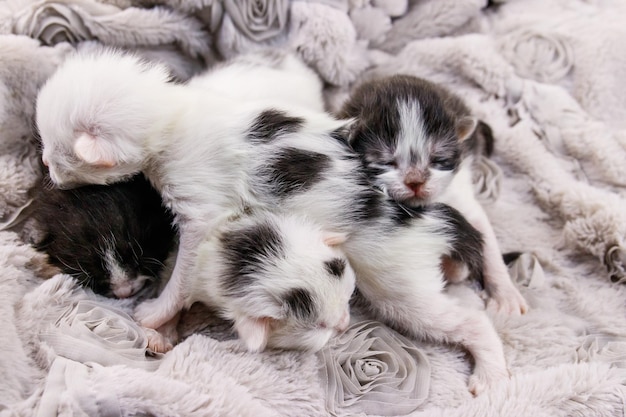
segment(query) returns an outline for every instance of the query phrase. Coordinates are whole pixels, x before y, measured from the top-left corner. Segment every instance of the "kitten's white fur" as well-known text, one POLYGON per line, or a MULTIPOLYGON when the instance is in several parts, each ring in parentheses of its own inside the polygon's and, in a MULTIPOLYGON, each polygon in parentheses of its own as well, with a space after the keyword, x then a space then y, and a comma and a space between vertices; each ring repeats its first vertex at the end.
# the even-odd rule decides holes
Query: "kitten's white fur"
POLYGON ((238 56, 203 73, 192 78, 188 83, 189 87, 206 89, 215 94, 225 95, 245 101, 254 100, 266 100, 270 98, 274 103, 282 101, 296 106, 318 111, 324 111, 324 103, 322 95, 322 81, 315 72, 294 55, 287 54, 272 50, 267 50, 238 56), (254 76, 250 76, 252 70, 254 76))
MULTIPOLYGON (((68 62, 44 85, 37 104, 37 119, 41 132, 45 158, 54 173, 52 180, 60 186, 89 182, 106 183, 121 179, 133 172, 142 171, 160 192, 165 202, 175 215, 181 236, 178 256, 172 276, 159 298, 141 304, 134 314, 145 327, 157 328, 175 316, 192 295, 194 271, 202 242, 210 239, 224 221, 250 208, 277 208, 278 201, 265 192, 259 173, 280 148, 310 149, 327 156, 331 164, 323 178, 306 191, 279 202, 285 213, 300 213, 323 227, 350 236, 342 246, 358 276, 357 285, 382 319, 414 336, 461 344, 475 357, 475 368, 469 382, 470 390, 476 393, 508 374, 500 341, 484 313, 459 306, 442 292, 443 282, 439 262, 440 256, 450 252, 449 239, 441 231, 443 224, 436 214, 426 214, 412 221, 410 227, 397 227, 390 216, 357 222, 351 217, 356 193, 369 189, 358 176, 359 163, 345 147, 328 134, 344 125, 323 113, 274 106, 306 121, 296 134, 287 134, 267 144, 253 145, 245 139, 246 130, 259 113, 267 109, 267 103, 238 101, 187 86, 168 84, 162 67, 145 65, 136 58, 109 52, 99 56, 76 57, 68 62), (75 145, 86 132, 96 144, 87 151, 75 145)), ((254 70, 246 76, 254 78, 254 70)))

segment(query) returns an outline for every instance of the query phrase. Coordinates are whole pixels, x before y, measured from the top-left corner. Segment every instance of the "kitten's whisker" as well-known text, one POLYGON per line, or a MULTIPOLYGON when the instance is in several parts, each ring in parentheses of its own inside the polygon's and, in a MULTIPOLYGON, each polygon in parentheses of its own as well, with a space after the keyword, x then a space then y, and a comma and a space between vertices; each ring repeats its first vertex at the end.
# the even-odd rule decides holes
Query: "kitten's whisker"
POLYGON ((161 261, 155 258, 151 257, 146 257, 148 258, 142 258, 143 260, 144 261, 149 264, 156 264, 156 265, 161 267, 165 267, 165 264, 161 261))
MULTIPOLYGON (((127 239, 129 240, 130 244, 131 245, 129 245, 133 254, 133 257, 135 261, 139 262, 140 258, 140 255, 138 256, 134 246, 132 242, 130 242, 130 236, 127 235, 127 239)), ((134 241, 137 246, 141 251, 143 254, 143 251, 136 238, 133 238, 134 241)))
POLYGON ((48 174, 46 174, 43 178, 43 185, 44 189, 49 190, 51 190, 55 188, 55 185, 48 174))
POLYGON ((71 266, 65 261, 61 258, 57 258, 64 266, 70 270, 74 271, 78 271, 80 270, 76 268, 72 266, 71 266))
POLYGON ((414 212, 412 211, 404 205, 399 203, 397 205, 405 212, 411 217, 414 217, 414 212))
POLYGON ((77 262, 78 265, 81 271, 88 277, 90 277, 90 274, 84 269, 80 263, 81 262, 77 262))
POLYGON ((133 238, 133 239, 135 242, 140 251, 140 256, 139 254, 140 258, 142 255, 143 257, 144 251, 142 247, 136 238, 133 238))

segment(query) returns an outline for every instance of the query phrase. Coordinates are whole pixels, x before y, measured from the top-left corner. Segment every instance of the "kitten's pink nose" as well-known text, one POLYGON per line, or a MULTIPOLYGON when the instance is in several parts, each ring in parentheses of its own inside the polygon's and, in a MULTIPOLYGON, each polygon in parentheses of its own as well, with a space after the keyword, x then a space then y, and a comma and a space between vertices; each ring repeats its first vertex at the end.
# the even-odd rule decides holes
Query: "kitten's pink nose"
POLYGON ((341 319, 337 326, 335 328, 336 331, 340 333, 344 331, 349 327, 350 321, 350 315, 349 310, 346 310, 343 314, 341 319))
POLYGON ((406 181, 405 184, 415 195, 418 195, 422 193, 422 187, 424 186, 424 182, 410 181, 406 181))
POLYGON ((121 299, 130 297, 133 293, 133 289, 131 284, 129 283, 123 283, 113 287, 113 292, 116 297, 121 299))
POLYGON ((44 166, 48 167, 49 165, 49 163, 47 159, 48 158, 42 157, 42 161, 44 165, 44 166))

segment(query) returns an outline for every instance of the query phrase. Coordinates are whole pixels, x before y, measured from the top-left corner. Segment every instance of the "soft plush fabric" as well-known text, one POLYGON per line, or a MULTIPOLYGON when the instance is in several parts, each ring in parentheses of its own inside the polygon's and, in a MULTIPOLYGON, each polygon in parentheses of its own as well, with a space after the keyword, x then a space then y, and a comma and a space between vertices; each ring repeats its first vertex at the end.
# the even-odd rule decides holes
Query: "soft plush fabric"
MULTIPOLYGON (((623 416, 626 412, 626 286, 613 281, 626 281, 626 51, 625 36, 626 6, 620 0, 292 0, 55 0, 6 0, 0 8, 0 221, 11 221, 28 202, 30 189, 41 178, 31 126, 37 89, 71 51, 102 44, 129 49, 166 63, 181 81, 222 59, 266 46, 292 49, 326 81, 329 109, 338 109, 354 84, 367 78, 397 73, 414 74, 445 85, 464 97, 476 115, 493 127, 496 153, 477 172, 477 190, 505 252, 523 252, 509 271, 531 307, 525 316, 490 316, 502 340, 512 378, 475 398, 466 390, 471 358, 458 347, 413 340, 416 363, 398 369, 416 369, 429 383, 398 392, 395 410, 414 416, 623 416), (412 391, 416 398, 402 402, 412 391)), ((131 323, 132 302, 101 298, 82 289, 67 275, 51 276, 43 258, 11 231, 0 231, 0 416, 306 416, 391 414, 380 408, 344 407, 336 400, 344 378, 330 382, 328 350, 316 355, 293 352, 246 353, 228 325, 204 306, 195 306, 184 315, 179 329, 184 341, 162 357, 141 356, 146 336, 131 323), (67 335, 94 347, 76 349, 80 343, 67 343, 67 335), (104 345, 111 354, 97 354, 104 345)), ((474 288, 456 284, 447 291, 467 304, 482 309, 485 303, 474 288)), ((382 362, 347 361, 346 369, 365 370, 375 377, 382 362)), ((370 319, 365 309, 353 321, 370 319)), ((352 346, 343 339, 334 344, 352 346)))

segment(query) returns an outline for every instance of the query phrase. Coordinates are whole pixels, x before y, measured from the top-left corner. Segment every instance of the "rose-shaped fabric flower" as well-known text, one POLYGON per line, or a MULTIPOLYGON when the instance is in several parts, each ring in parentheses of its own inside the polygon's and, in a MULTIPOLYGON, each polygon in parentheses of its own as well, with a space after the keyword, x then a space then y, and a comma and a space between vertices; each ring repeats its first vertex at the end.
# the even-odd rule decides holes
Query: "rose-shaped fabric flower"
POLYGON ((404 415, 413 411, 422 404, 428 395, 430 380, 430 364, 426 357, 413 342, 381 324, 374 321, 363 321, 353 325, 341 335, 331 341, 319 354, 322 361, 321 377, 327 388, 327 409, 331 414, 364 412, 368 414, 383 415, 404 415))
POLYGON ((544 33, 532 30, 519 30, 504 38, 500 49, 514 67, 519 76, 542 82, 551 83, 557 82, 568 74, 573 66, 574 62, 572 49, 568 41, 562 36, 557 33, 544 33))
POLYGON ((90 30, 86 26, 81 15, 70 5, 55 3, 41 4, 41 6, 16 21, 14 29, 16 33, 21 33, 40 40, 47 45, 53 45, 63 42, 68 42, 74 44, 92 38, 90 30))
POLYGON ((289 4, 288 0, 224 0, 223 5, 225 11, 230 17, 238 30, 250 39, 257 42, 265 41, 276 36, 282 32, 286 26, 287 22, 289 4))
POLYGON ((42 333, 41 338, 47 342, 54 350, 57 355, 82 363, 93 362, 106 366, 121 364, 147 369, 156 369, 160 362, 153 358, 146 357, 147 337, 143 329, 134 322, 132 318, 122 311, 105 304, 100 304, 94 301, 82 300, 65 311, 50 330, 42 333))

